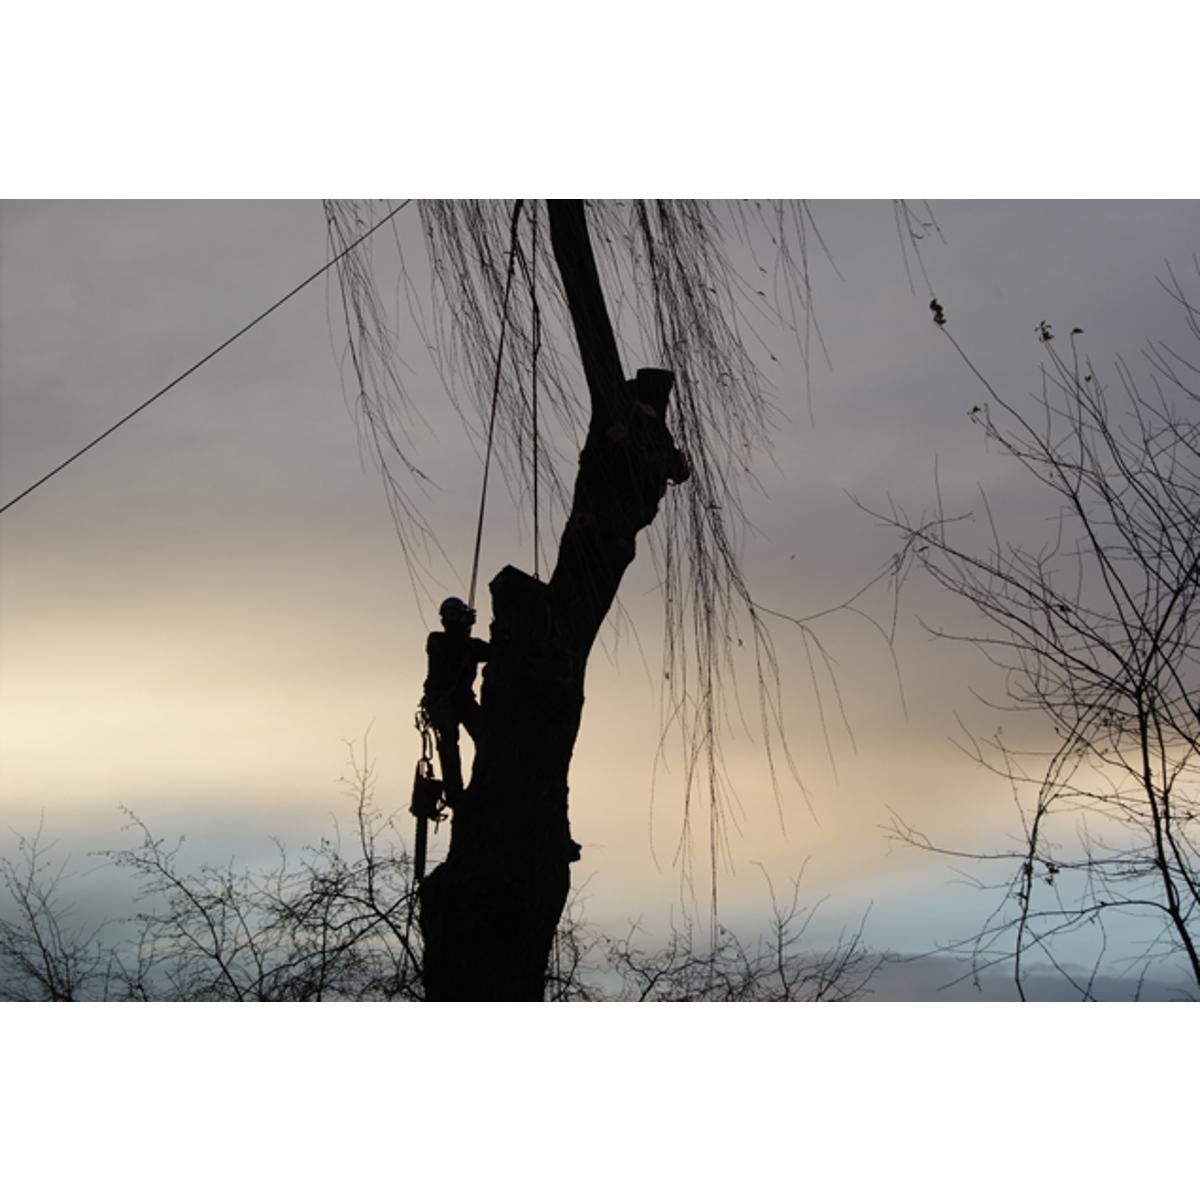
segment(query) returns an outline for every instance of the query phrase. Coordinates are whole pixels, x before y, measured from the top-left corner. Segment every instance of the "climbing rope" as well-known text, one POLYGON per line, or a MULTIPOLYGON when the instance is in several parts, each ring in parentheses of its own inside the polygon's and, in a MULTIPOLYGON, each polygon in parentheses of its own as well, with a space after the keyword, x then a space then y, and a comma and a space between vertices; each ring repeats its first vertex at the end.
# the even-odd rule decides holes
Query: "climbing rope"
MULTIPOLYGON (((422 704, 416 713, 415 724, 421 738, 422 751, 415 770, 410 811, 416 817, 417 829, 414 856, 414 879, 419 887, 425 873, 428 827, 431 821, 435 827, 447 816, 443 782, 435 777, 433 766, 434 740, 428 714, 422 704)), ((516 200, 511 216, 510 243, 493 382, 483 474, 467 606, 474 608, 494 435, 512 288, 519 248, 519 221, 524 201, 516 200)))
POLYGON ((468 606, 474 608, 480 554, 495 423, 499 395, 503 353, 508 321, 509 305, 518 249, 518 223, 524 200, 517 200, 514 205, 510 225, 510 247, 493 384, 486 450, 468 599, 468 606))
POLYGON ((531 264, 528 272, 532 318, 532 371, 531 394, 532 424, 532 495, 533 517, 533 578, 539 579, 539 558, 540 544, 539 521, 539 473, 538 451, 539 439, 538 416, 538 361, 541 344, 541 320, 536 288, 538 236, 538 209, 535 202, 531 215, 532 234, 531 241, 531 264))

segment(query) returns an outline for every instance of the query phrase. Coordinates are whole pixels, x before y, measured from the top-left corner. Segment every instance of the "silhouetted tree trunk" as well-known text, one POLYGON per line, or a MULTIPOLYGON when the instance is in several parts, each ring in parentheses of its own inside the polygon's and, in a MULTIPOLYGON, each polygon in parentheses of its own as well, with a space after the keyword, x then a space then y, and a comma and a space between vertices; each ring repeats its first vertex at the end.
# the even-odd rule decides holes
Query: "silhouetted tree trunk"
POLYGON ((426 879, 421 892, 421 924, 425 940, 425 988, 429 1000, 541 1000, 548 953, 569 889, 570 862, 577 852, 568 824, 568 771, 582 714, 586 665, 591 647, 635 552, 636 534, 653 520, 668 481, 683 482, 688 470, 663 421, 673 376, 662 370, 641 370, 636 380, 626 383, 593 257, 583 201, 549 201, 552 244, 575 330, 591 400, 591 419, 578 470, 571 512, 561 537, 557 563, 548 583, 507 565, 492 581, 491 657, 482 675, 482 724, 471 782, 455 810, 448 858, 426 879))

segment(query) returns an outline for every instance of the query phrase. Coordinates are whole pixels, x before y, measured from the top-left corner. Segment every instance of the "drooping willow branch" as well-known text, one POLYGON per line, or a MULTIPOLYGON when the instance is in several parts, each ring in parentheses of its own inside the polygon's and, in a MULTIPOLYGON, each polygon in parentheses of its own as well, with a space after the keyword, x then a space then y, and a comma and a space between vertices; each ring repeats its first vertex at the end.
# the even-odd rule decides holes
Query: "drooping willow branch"
MULTIPOLYGON (((770 632, 741 567, 739 548, 748 523, 743 496, 782 416, 771 400, 764 360, 775 359, 766 338, 782 329, 797 342, 806 365, 821 340, 813 306, 809 259, 821 242, 805 201, 588 201, 588 222, 621 353, 629 374, 642 365, 670 368, 677 380, 670 412, 671 432, 693 468, 687 487, 670 490, 648 538, 664 606, 664 736, 677 732, 684 750, 685 865, 692 798, 706 794, 713 868, 723 835, 727 786, 720 739, 736 689, 736 648, 748 644, 754 659, 761 731, 778 803, 777 761, 781 758, 799 781, 786 747, 779 663, 770 632), (773 243, 774 262, 759 261, 759 245, 773 243)), ((557 269, 534 224, 546 229, 543 203, 525 201, 518 250, 522 283, 510 296, 497 411, 496 454, 519 509, 527 505, 531 482, 531 390, 536 302, 543 331, 539 355, 539 482, 549 510, 542 529, 560 529, 570 502, 572 475, 590 418, 557 269)), ((408 290, 409 312, 470 435, 480 442, 490 406, 509 252, 513 201, 420 201, 419 209, 433 285, 431 296, 418 296, 398 237, 400 287, 408 290)), ((362 428, 383 474, 410 570, 424 571, 436 543, 412 494, 425 482, 408 440, 421 412, 404 389, 383 295, 384 282, 366 246, 345 260, 339 278, 350 364, 362 428)), ((330 242, 340 250, 386 201, 326 201, 330 242)), ((819 641, 806 629, 806 649, 823 654, 819 641)))

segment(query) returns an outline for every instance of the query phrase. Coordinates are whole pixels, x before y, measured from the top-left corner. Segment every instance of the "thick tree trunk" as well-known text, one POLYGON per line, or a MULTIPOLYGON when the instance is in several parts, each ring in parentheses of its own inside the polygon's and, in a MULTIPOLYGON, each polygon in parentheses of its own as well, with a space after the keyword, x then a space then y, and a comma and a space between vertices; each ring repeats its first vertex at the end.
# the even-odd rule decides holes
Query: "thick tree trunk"
POLYGON ((551 942, 569 890, 569 864, 577 854, 568 823, 568 771, 582 714, 587 658, 627 566, 634 559, 636 534, 653 520, 669 479, 681 483, 688 471, 663 422, 672 377, 666 371, 642 370, 634 382, 625 381, 592 252, 583 201, 549 201, 552 244, 572 316, 591 399, 592 417, 577 476, 571 513, 561 538, 556 568, 546 584, 508 565, 492 581, 491 657, 483 673, 481 726, 470 785, 454 811, 448 857, 422 885, 420 919, 425 942, 425 991, 429 1000, 541 1000, 551 942))

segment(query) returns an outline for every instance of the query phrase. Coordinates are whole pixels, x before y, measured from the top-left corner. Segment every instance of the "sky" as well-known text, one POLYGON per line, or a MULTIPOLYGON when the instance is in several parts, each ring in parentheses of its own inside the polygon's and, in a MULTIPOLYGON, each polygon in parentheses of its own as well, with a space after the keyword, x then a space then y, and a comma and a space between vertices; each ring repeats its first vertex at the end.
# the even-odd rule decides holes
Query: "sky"
MULTIPOLYGON (((411 726, 434 609, 414 599, 376 468, 362 453, 340 371, 336 296, 317 282, 83 458, 0 518, 0 823, 27 832, 39 822, 71 852, 122 845, 123 805, 165 836, 187 833, 195 861, 266 861, 273 835, 300 846, 349 816, 341 782, 350 749, 367 739, 383 808, 402 810, 418 742, 411 726)), ((1008 847, 1020 833, 1009 792, 951 744, 959 723, 988 733, 997 719, 974 696, 1001 686, 969 650, 932 641, 918 621, 953 627, 968 617, 917 581, 902 597, 894 653, 863 620, 838 614, 817 626, 835 661, 849 728, 831 722, 827 749, 801 642, 786 624, 776 626, 790 745, 803 787, 786 777, 775 802, 755 727, 731 726, 724 745, 736 794, 728 859, 719 872, 722 920, 751 935, 769 915, 769 893, 802 875, 801 897, 820 907, 809 936, 829 940, 865 919, 865 940, 877 950, 923 955, 971 934, 993 904, 940 858, 900 844, 885 832, 893 811, 940 842, 972 849, 1008 847)), ((885 565, 898 543, 862 507, 930 508, 936 473, 947 509, 978 510, 981 485, 1004 528, 1034 536, 1047 512, 1011 463, 989 449, 967 415, 982 390, 932 324, 923 284, 910 288, 889 203, 821 200, 812 209, 833 260, 814 262, 815 305, 830 357, 813 365, 811 412, 797 351, 781 334, 770 384, 782 416, 749 504, 746 573, 762 605, 802 616, 846 599, 885 565)), ((9 201, 0 206, 0 499, 8 499, 251 319, 325 260, 323 215, 319 201, 9 201)), ((924 264, 958 339, 998 391, 1020 397, 1038 388, 1038 322, 1084 329, 1088 351, 1103 368, 1183 329, 1158 279, 1167 263, 1189 271, 1200 220, 1196 201, 931 201, 944 240, 927 239, 924 264)), ((588 917, 617 934, 636 922, 655 936, 694 904, 677 855, 683 822, 677 753, 658 764, 660 620, 652 566, 642 553, 621 588, 637 638, 609 630, 593 657, 571 783, 571 822, 584 855, 574 874, 588 917)), ((481 468, 477 442, 459 423, 403 306, 395 314, 406 380, 430 419, 413 433, 418 460, 434 482, 423 507, 448 553, 437 582, 446 594, 465 592, 481 468)), ((485 579, 510 561, 529 569, 527 520, 502 487, 491 494, 482 569, 485 579)), ((946 963, 880 983, 900 995, 942 995, 946 963)), ((427 284, 413 207, 396 218, 418 292, 427 284)))

